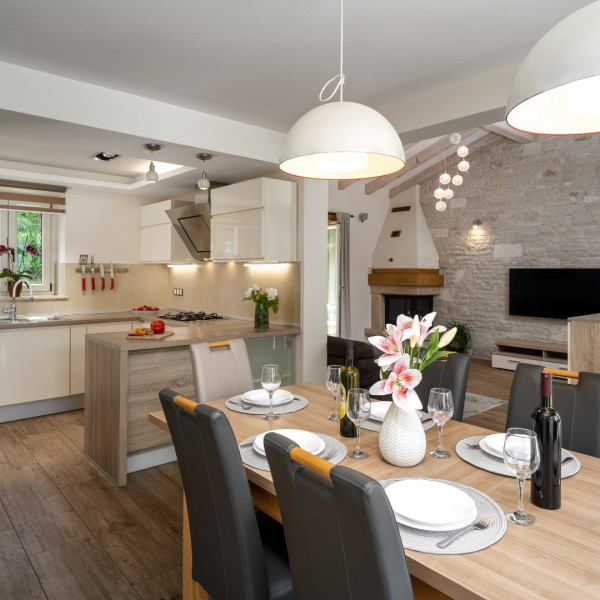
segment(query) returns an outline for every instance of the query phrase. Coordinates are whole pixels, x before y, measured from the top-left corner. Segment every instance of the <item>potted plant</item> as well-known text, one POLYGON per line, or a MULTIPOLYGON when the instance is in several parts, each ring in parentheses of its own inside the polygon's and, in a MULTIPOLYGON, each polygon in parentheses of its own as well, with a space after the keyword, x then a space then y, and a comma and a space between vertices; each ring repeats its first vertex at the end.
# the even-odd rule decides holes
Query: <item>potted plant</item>
POLYGON ((468 354, 472 342, 471 333, 469 327, 466 323, 456 322, 448 324, 447 329, 456 328, 456 333, 452 341, 448 344, 447 349, 454 352, 468 354))
MULTIPOLYGON (((31 279, 38 276, 39 266, 40 256, 40 251, 33 246, 28 244, 23 247, 17 247, 16 253, 17 255, 15 260, 15 248, 10 247, 0 244, 0 256, 7 255, 8 259, 8 266, 3 269, 0 273, 0 278, 7 278, 8 293, 12 296, 14 284, 20 279, 25 278, 31 279), (26 262, 27 257, 32 257, 37 260, 32 264, 31 258, 26 262)), ((22 283, 17 288, 15 295, 19 297, 22 283)))

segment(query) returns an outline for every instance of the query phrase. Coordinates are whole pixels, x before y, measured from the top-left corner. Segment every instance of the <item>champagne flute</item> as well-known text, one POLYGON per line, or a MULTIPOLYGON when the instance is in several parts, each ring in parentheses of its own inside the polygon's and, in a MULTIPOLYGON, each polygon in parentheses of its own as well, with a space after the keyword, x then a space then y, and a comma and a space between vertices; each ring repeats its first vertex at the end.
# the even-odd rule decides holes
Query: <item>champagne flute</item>
POLYGON ((535 519, 524 511, 523 496, 524 481, 527 477, 538 469, 540 462, 540 449, 536 433, 528 429, 516 428, 509 428, 506 433, 503 454, 504 462, 508 468, 516 474, 519 487, 519 502, 517 510, 505 515, 508 520, 518 525, 529 526, 535 524, 535 519))
POLYGON ((332 392, 334 400, 334 412, 326 418, 335 422, 340 420, 339 412, 339 401, 341 394, 342 386, 341 379, 341 375, 343 367, 342 365, 331 365, 327 367, 326 384, 327 389, 332 392))
POLYGON ((273 411, 272 399, 274 392, 281 386, 281 379, 279 365, 269 364, 262 367, 261 382, 261 387, 267 391, 269 398, 269 410, 268 414, 264 415, 263 419, 271 421, 279 419, 279 416, 275 415, 273 411))
POLYGON ((443 425, 452 417, 454 410, 452 394, 450 390, 445 388, 431 388, 428 403, 428 412, 438 426, 439 435, 438 448, 430 452, 430 455, 439 458, 445 459, 450 457, 451 453, 443 450, 442 441, 442 433, 443 425))
POLYGON ((349 458, 362 459, 369 457, 368 453, 360 449, 360 432, 362 423, 370 417, 371 409, 371 405, 369 393, 366 389, 358 388, 352 388, 348 393, 346 413, 352 422, 356 425, 357 431, 357 444, 356 449, 348 454, 349 458))

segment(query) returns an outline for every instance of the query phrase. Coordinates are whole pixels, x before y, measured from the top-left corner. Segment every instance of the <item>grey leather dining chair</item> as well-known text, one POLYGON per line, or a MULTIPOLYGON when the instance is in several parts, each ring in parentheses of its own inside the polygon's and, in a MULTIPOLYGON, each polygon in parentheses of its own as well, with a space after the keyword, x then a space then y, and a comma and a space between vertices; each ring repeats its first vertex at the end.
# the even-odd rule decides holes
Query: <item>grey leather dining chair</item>
POLYGON ((192 550, 192 577, 215 600, 289 600, 293 597, 290 571, 282 526, 263 513, 254 510, 246 474, 232 429, 224 413, 218 409, 205 404, 197 404, 180 396, 174 390, 162 389, 159 395, 173 441, 181 473, 187 506, 192 550))
MULTIPOLYGON (((562 431, 562 444, 564 448, 600 458, 600 374, 596 373, 580 372, 576 386, 553 377, 553 407, 561 415, 562 431)), ((523 363, 518 363, 511 387, 506 424, 506 428, 521 427, 532 429, 532 412, 540 403, 540 391, 542 366, 523 363)))
POLYGON ((265 437, 265 447, 280 507, 288 550, 296 600, 349 600, 353 599, 386 600, 410 600, 414 598, 403 546, 389 501, 380 483, 361 473, 340 465, 336 466, 302 450, 291 440, 276 433, 268 433, 265 437))
POLYGON ((252 374, 246 346, 244 340, 239 337, 228 341, 212 343, 203 342, 190 345, 190 351, 196 401, 200 403, 209 402, 220 398, 229 397, 254 389, 252 374))

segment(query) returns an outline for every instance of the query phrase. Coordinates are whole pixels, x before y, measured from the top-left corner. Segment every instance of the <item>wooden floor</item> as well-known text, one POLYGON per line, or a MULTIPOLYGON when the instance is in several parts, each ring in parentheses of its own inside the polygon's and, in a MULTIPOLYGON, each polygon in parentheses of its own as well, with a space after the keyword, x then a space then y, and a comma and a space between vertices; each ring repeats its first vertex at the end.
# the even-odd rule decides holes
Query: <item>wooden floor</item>
MULTIPOLYGON (((118 490, 87 462, 83 454, 83 410, 56 415, 0 424, 0 600, 106 600, 139 599, 152 600, 181 598, 182 487, 177 465, 173 463, 129 475, 127 486, 118 490)), ((513 373, 490 368, 489 361, 473 360, 466 391, 508 400, 513 373)), ((507 405, 470 417, 469 422, 503 432, 507 405)))

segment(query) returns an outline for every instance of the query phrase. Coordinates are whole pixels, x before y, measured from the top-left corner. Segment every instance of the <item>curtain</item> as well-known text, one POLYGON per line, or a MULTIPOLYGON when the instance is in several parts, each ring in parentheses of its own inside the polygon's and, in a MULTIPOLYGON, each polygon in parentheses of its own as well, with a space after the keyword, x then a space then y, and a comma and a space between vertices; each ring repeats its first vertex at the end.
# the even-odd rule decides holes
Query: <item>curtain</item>
POLYGON ((350 319, 350 258, 349 254, 350 250, 350 213, 336 212, 337 221, 340 225, 340 300, 339 304, 340 316, 340 336, 346 338, 351 338, 350 319))

